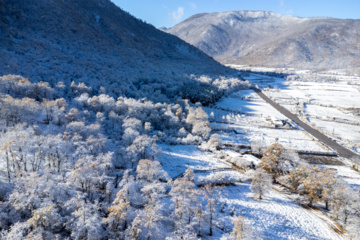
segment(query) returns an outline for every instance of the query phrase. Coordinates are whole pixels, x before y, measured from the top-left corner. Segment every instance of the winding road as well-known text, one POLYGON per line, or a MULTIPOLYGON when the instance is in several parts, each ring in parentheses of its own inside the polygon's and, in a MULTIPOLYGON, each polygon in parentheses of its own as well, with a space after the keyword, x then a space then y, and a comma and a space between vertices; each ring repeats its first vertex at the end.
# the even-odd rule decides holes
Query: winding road
POLYGON ((254 91, 264 100, 285 116, 290 119, 306 131, 319 140, 328 146, 336 151, 338 155, 349 159, 353 161, 358 164, 360 160, 360 156, 339 144, 336 141, 332 140, 317 130, 313 128, 299 119, 297 116, 286 109, 272 100, 264 94, 261 90, 254 88, 254 91))

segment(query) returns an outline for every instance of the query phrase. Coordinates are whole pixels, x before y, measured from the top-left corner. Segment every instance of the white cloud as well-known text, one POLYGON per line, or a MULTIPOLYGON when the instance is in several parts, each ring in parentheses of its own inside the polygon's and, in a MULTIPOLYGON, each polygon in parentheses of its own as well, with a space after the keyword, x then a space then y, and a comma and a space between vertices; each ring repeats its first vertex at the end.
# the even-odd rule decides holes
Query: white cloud
POLYGON ((197 9, 197 5, 195 3, 191 2, 189 2, 189 4, 192 10, 196 10, 197 9))
POLYGON ((172 12, 172 16, 175 21, 180 21, 184 14, 184 8, 182 7, 178 7, 177 10, 172 12))
POLYGON ((285 4, 284 0, 280 0, 280 7, 284 6, 285 4))

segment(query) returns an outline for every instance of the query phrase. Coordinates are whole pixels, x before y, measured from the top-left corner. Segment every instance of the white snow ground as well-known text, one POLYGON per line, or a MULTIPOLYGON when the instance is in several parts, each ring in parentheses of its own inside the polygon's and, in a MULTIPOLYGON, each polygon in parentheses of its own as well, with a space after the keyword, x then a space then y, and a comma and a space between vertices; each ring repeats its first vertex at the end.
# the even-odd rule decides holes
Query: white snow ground
POLYGON ((213 111, 214 114, 212 126, 213 129, 222 130, 228 130, 224 133, 219 133, 225 143, 231 142, 233 143, 250 146, 252 142, 262 142, 266 147, 277 141, 282 144, 287 148, 295 150, 302 150, 322 152, 328 152, 329 150, 315 141, 298 129, 282 128, 274 128, 274 126, 271 122, 275 119, 284 120, 288 120, 287 118, 262 99, 252 90, 241 90, 230 95, 229 97, 221 99, 215 106, 205 108, 205 110, 210 116, 213 111))
POLYGON ((285 195, 273 190, 272 189, 265 199, 261 200, 257 200, 253 198, 250 188, 250 183, 247 182, 226 188, 228 195, 221 200, 224 201, 230 206, 234 206, 237 214, 245 217, 251 225, 256 226, 259 234, 264 239, 344 239, 332 229, 327 222, 315 216, 313 212, 305 209, 292 200, 285 195))
MULTIPOLYGON (((225 206, 225 213, 217 212, 216 224, 222 228, 230 231, 232 227, 231 221, 230 210, 235 208, 235 215, 240 215, 244 217, 254 233, 253 239, 312 239, 316 240, 335 239, 345 239, 334 231, 328 221, 324 221, 309 210, 305 209, 298 204, 289 196, 273 189, 270 192, 263 200, 257 200, 253 198, 250 188, 250 182, 245 181, 234 186, 225 187, 222 191, 222 196, 219 203, 225 206)), ((173 146, 161 144, 163 154, 159 159, 163 167, 169 174, 173 178, 180 175, 189 167, 193 169, 197 178, 207 174, 211 174, 211 170, 224 169, 224 172, 228 172, 229 165, 216 160, 213 154, 200 151, 194 145, 186 146, 179 145, 173 146), (208 172, 198 170, 209 170, 208 172)), ((215 228, 214 236, 203 239, 219 239, 224 232, 218 228, 215 228)), ((234 174, 243 175, 240 173, 234 172, 234 174)), ((320 213, 323 218, 327 217, 320 213)))
POLYGON ((258 84, 261 88, 265 88, 271 84, 271 89, 265 92, 268 96, 294 113, 299 114, 299 108, 305 102, 305 106, 303 112, 308 121, 324 131, 328 136, 336 138, 344 145, 355 150, 360 140, 360 116, 354 115, 351 109, 355 108, 359 108, 360 96, 360 77, 347 76, 339 72, 321 73, 309 75, 317 81, 304 81, 300 80, 286 81, 284 79, 257 74, 251 74, 243 77, 254 84, 258 84), (299 103, 298 107, 295 103, 299 103))

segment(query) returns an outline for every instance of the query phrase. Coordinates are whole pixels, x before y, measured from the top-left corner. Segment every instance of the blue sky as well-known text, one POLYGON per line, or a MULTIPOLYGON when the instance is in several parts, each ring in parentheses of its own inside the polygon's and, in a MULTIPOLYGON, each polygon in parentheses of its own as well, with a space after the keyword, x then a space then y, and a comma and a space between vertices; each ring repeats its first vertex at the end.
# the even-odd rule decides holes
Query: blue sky
POLYGON ((165 26, 170 27, 197 13, 210 12, 230 11, 235 10, 265 10, 286 15, 292 15, 302 17, 328 17, 345 18, 360 19, 360 0, 188 0, 111 0, 117 5, 134 16, 143 20, 157 27, 165 26))

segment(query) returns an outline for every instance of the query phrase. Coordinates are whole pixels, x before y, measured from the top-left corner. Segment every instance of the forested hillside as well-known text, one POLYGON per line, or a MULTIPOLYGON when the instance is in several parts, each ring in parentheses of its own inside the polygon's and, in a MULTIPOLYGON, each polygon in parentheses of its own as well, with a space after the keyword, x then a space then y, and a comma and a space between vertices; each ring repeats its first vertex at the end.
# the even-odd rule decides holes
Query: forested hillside
POLYGON ((0 35, 5 37, 0 37, 0 74, 16 74, 28 78, 32 82, 48 82, 52 88, 61 80, 68 87, 73 81, 77 84, 83 82, 98 93, 101 86, 105 87, 109 95, 116 97, 120 95, 139 99, 144 97, 161 102, 175 99, 187 90, 190 83, 194 83, 198 77, 204 74, 218 76, 219 74, 234 73, 234 71, 226 68, 199 50, 176 37, 158 30, 152 26, 133 17, 116 6, 108 0, 56 0, 52 1, 42 0, 38 1, 0 0, 0 35))

